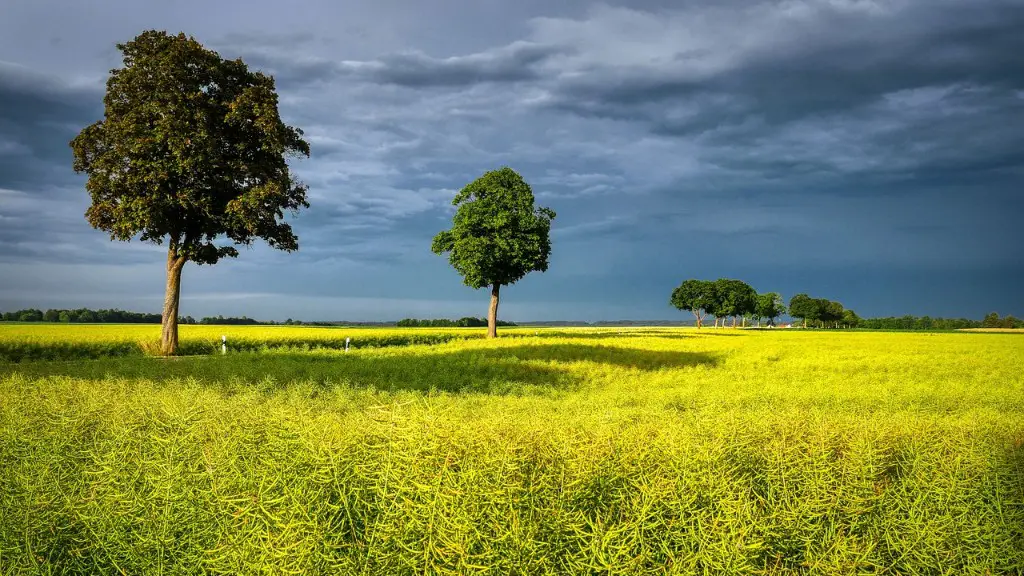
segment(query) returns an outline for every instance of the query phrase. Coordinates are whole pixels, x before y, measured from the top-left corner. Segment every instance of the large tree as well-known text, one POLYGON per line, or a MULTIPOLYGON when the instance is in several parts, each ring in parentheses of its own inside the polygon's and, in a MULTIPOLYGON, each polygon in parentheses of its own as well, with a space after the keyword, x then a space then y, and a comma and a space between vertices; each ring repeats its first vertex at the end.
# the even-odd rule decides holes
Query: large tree
POLYGON ((714 313, 717 300, 714 282, 694 279, 684 280, 678 287, 674 289, 670 299, 670 304, 681 310, 687 310, 694 314, 697 328, 700 329, 703 325, 704 318, 710 313, 714 313))
POLYGON ((786 313, 786 308, 783 300, 780 294, 773 292, 762 294, 758 294, 754 314, 757 319, 759 327, 761 319, 769 319, 769 325, 773 325, 776 318, 786 313))
POLYGON ((449 263, 463 276, 464 284, 475 289, 491 287, 491 295, 488 317, 488 338, 497 337, 497 316, 500 288, 517 282, 530 272, 547 270, 551 250, 550 233, 551 220, 555 218, 555 212, 547 208, 537 208, 531 187, 518 173, 508 167, 487 172, 462 189, 454 198, 452 204, 457 207, 452 228, 437 234, 432 241, 432 251, 437 254, 449 253, 449 263))
POLYGON ((227 60, 184 34, 170 35, 161 31, 145 31, 131 41, 116 46, 123 54, 123 67, 112 70, 107 84, 104 119, 87 127, 71 142, 75 171, 88 174, 86 187, 93 201, 85 214, 92 227, 108 232, 113 240, 128 241, 138 236, 140 240, 168 246, 161 346, 163 354, 175 354, 178 346, 178 317, 181 271, 186 262, 213 264, 223 258, 239 255, 234 245, 250 245, 259 237, 272 247, 290 252, 298 249, 298 240, 289 224, 282 221, 285 209, 294 212, 308 206, 306 186, 292 177, 286 159, 311 152, 300 130, 281 122, 274 78, 248 69, 242 60, 227 60))
POLYGON ((822 311, 820 316, 820 320, 832 327, 838 328, 839 324, 843 319, 845 310, 843 305, 841 303, 834 301, 822 300, 822 311))
POLYGON ((815 310, 816 306, 814 300, 804 293, 792 296, 789 305, 789 316, 803 320, 803 327, 807 328, 807 320, 815 316, 815 310))
POLYGON ((723 318, 730 317, 734 318, 732 324, 735 329, 736 317, 751 314, 755 311, 757 296, 756 291, 743 281, 731 279, 720 279, 715 282, 719 299, 717 314, 723 318))

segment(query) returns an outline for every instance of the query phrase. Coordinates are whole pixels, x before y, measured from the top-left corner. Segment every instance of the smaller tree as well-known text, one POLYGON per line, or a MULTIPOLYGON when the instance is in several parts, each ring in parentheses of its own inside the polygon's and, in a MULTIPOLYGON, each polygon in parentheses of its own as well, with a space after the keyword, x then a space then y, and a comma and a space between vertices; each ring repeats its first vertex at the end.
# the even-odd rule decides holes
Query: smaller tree
POLYGON ((780 294, 775 292, 766 293, 758 295, 755 308, 754 315, 756 317, 759 327, 761 319, 767 319, 770 326, 774 326, 776 318, 786 313, 786 307, 780 294))
POLYGON ((670 300, 670 304, 680 310, 687 310, 694 314, 697 328, 700 329, 706 316, 714 311, 716 302, 716 295, 714 283, 709 281, 691 279, 685 281, 673 291, 670 300))
POLYGON ((982 328, 999 328, 1001 325, 1001 320, 999 314, 995 312, 991 312, 985 316, 982 322, 982 328))
POLYGON ((451 229, 440 232, 433 238, 432 251, 436 254, 449 254, 449 262, 463 277, 464 284, 475 289, 491 287, 491 297, 488 315, 488 338, 497 337, 497 317, 500 287, 517 282, 530 272, 547 270, 551 250, 550 233, 551 220, 555 218, 556 213, 548 208, 536 208, 533 190, 520 175, 508 166, 486 173, 462 189, 451 202, 457 209, 451 229))

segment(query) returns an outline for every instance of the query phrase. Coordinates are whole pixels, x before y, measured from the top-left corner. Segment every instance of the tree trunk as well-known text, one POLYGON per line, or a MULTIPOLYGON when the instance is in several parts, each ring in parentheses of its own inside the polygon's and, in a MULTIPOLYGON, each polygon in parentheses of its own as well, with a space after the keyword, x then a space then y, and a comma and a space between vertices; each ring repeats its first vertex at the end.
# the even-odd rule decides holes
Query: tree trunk
POLYGON ((490 303, 488 315, 488 329, 487 338, 497 338, 497 314, 499 302, 499 294, 500 284, 495 283, 492 287, 490 303))
POLYGON ((179 305, 181 271, 186 261, 184 257, 177 255, 176 247, 172 246, 168 251, 166 288, 162 316, 161 353, 165 355, 173 355, 177 353, 178 347, 178 327, 179 305))
POLYGON ((733 316, 732 319, 732 326, 731 326, 734 330, 736 327, 737 320, 736 316, 733 316))
POLYGON ((699 313, 698 311, 694 310, 691 312, 694 314, 696 321, 696 326, 699 330, 702 326, 702 318, 699 313))

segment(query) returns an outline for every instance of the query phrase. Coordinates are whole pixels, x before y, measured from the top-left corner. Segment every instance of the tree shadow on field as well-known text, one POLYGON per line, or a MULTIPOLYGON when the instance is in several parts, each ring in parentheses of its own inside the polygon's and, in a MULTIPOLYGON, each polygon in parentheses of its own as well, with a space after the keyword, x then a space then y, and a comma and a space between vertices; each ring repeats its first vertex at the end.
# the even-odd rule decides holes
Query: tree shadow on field
POLYGON ((360 351, 349 353, 335 351, 238 353, 225 356, 200 356, 163 359, 140 357, 67 362, 31 362, 0 367, 0 374, 18 373, 30 377, 60 376, 97 380, 112 378, 139 379, 161 382, 192 380, 213 387, 242 384, 267 389, 280 389, 296 383, 308 383, 327 388, 340 385, 389 391, 411 390, 508 394, 527 393, 541 389, 551 390, 570 389, 584 382, 586 376, 569 368, 570 363, 587 362, 648 371, 717 364, 717 357, 701 353, 656 351, 585 344, 552 344, 548 345, 513 345, 455 350, 429 347, 404 348, 396 353, 366 352, 360 351))
POLYGON ((480 350, 485 356, 498 359, 511 357, 520 360, 570 363, 579 362, 589 362, 650 371, 666 368, 681 368, 702 365, 717 365, 718 359, 708 354, 681 351, 677 352, 638 349, 613 346, 581 344, 540 344, 536 345, 519 345, 480 350))
MULTIPOLYGON (((586 329, 581 329, 577 331, 542 329, 535 331, 522 330, 503 334, 502 338, 531 338, 552 339, 557 338, 568 339, 592 340, 649 338, 683 340, 687 340, 705 334, 705 330, 697 330, 689 328, 681 329, 626 329, 619 331, 608 329, 591 332, 586 329)), ((738 334, 720 334, 723 335, 734 336, 738 334)))

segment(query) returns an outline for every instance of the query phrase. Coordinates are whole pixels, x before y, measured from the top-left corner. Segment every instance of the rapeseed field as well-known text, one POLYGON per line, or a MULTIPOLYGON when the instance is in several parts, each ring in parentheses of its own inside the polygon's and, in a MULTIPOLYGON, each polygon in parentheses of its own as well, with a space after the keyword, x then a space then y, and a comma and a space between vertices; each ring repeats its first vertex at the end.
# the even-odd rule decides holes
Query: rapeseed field
POLYGON ((891 333, 784 330, 600 329, 506 329, 498 341, 483 340, 483 329, 395 330, 325 328, 182 326, 183 349, 196 355, 165 359, 143 355, 160 328, 152 326, 0 326, 0 574, 1017 574, 1024 571, 1024 337, 1015 334, 891 333), (219 354, 221 333, 228 336, 229 354, 219 354))

